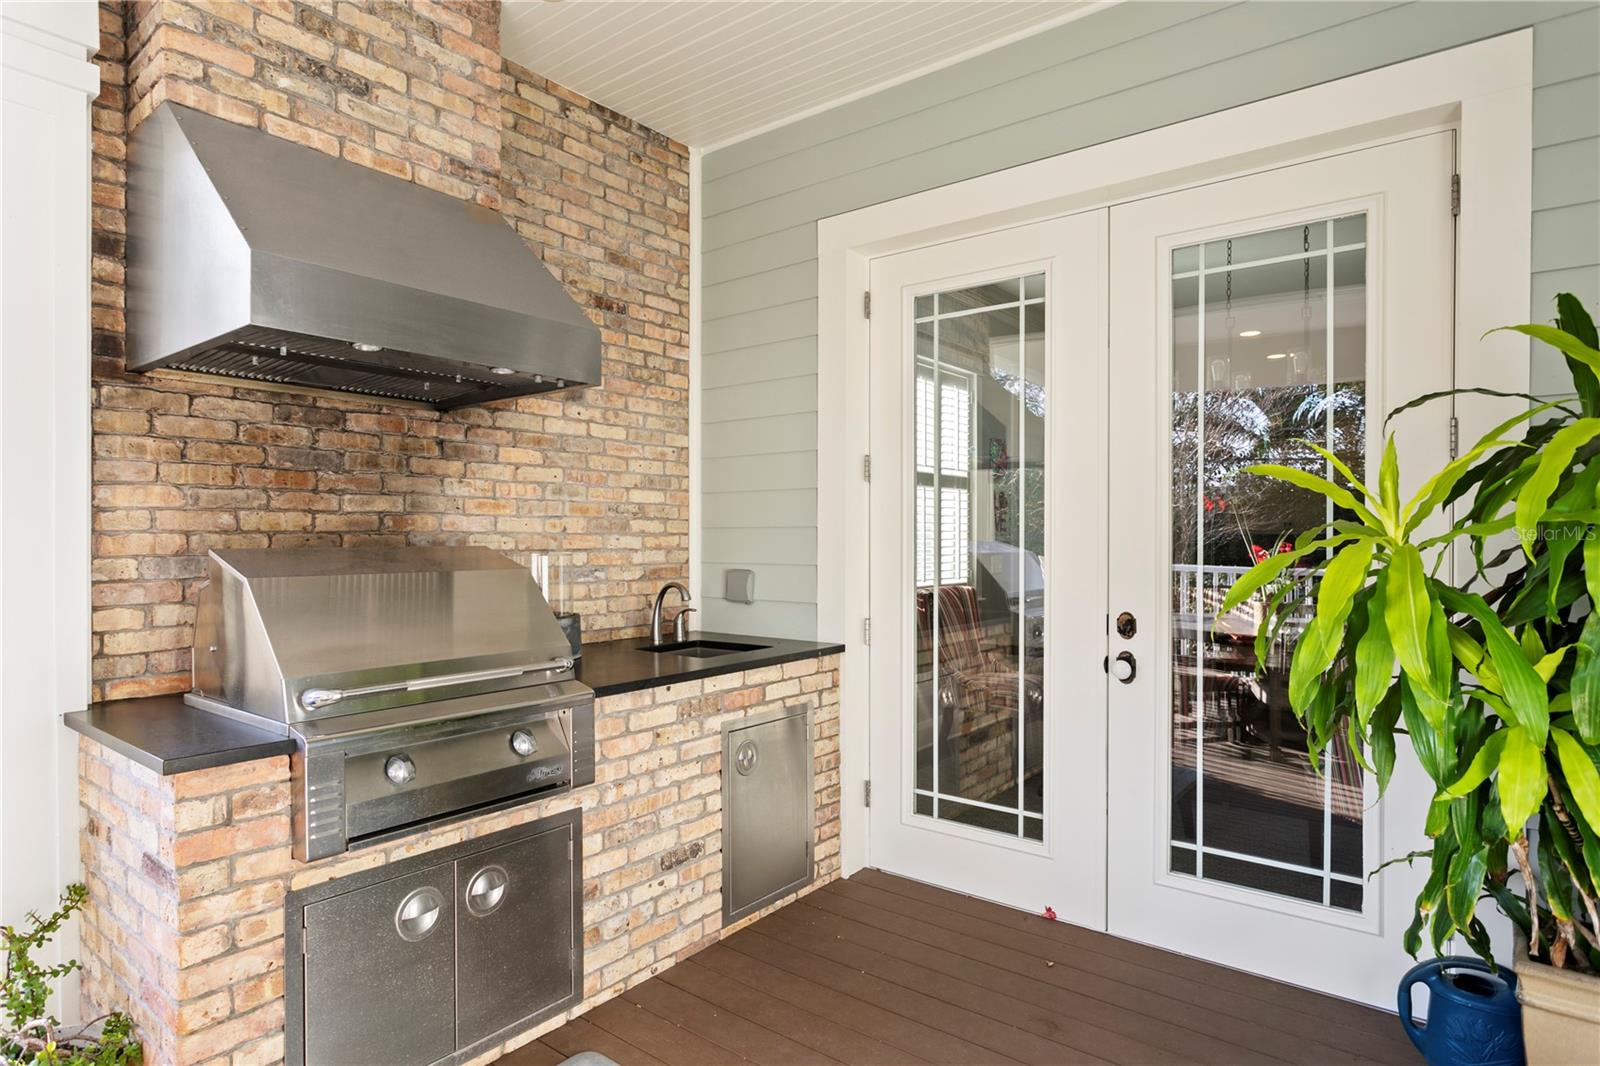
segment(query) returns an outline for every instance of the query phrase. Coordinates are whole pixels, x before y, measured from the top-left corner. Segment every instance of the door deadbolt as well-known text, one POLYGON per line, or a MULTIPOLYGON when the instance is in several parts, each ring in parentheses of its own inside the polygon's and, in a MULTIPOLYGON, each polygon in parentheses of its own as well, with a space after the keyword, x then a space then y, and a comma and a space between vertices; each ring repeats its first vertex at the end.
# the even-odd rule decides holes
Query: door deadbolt
POLYGON ((1115 679, 1124 684, 1129 684, 1135 679, 1137 671, 1136 659, 1132 653, 1127 651, 1121 651, 1110 663, 1110 673, 1115 679))
POLYGON ((1137 620, 1130 612, 1124 611, 1117 616, 1115 626, 1117 634, 1124 639, 1132 639, 1137 633, 1137 620))

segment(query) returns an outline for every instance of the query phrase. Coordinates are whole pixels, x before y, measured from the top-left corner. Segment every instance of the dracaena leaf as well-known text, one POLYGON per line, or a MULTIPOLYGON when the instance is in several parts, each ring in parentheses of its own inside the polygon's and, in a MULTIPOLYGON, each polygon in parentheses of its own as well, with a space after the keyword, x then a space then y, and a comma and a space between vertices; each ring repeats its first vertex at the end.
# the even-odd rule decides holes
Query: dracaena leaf
POLYGON ((1600 744, 1600 609, 1595 609, 1587 616, 1576 647, 1576 657, 1570 685, 1571 707, 1575 724, 1580 737, 1589 745, 1600 744))
POLYGON ((1382 503, 1355 475, 1349 466, 1335 453, 1312 440, 1300 438, 1295 442, 1308 446, 1328 462, 1331 467, 1335 470, 1370 503, 1377 504, 1382 503))
POLYGON ((1434 838, 1439 838, 1449 826, 1449 800, 1442 797, 1435 797, 1431 802, 1425 820, 1424 830, 1427 836, 1434 838))
POLYGON ((1451 920, 1457 927, 1464 927, 1471 922, 1487 869, 1487 848, 1477 847, 1459 852, 1451 862, 1446 899, 1451 920))
POLYGON ((1532 664, 1535 672, 1548 685, 1561 665, 1572 646, 1566 645, 1544 655, 1536 662, 1532 664))
POLYGON ((1442 755, 1443 744, 1437 728, 1426 717, 1417 702, 1415 690, 1409 677, 1402 674, 1399 686, 1401 710, 1405 727, 1419 762, 1434 782, 1442 786, 1446 783, 1445 777, 1446 769, 1442 755))
POLYGON ((1219 618, 1235 609, 1262 587, 1278 577, 1286 568, 1308 555, 1345 543, 1355 538, 1347 533, 1301 545, 1290 551, 1276 554, 1257 564, 1243 574, 1230 588, 1217 612, 1219 618))
POLYGON ((1600 770, 1579 740, 1563 730, 1551 730, 1559 763, 1574 800, 1589 826, 1600 826, 1600 770))
POLYGON ((1517 332, 1542 341, 1600 374, 1600 351, 1571 334, 1555 327, 1541 324, 1523 324, 1503 327, 1488 332, 1510 331, 1517 332))
POLYGON ((1367 627, 1357 644, 1355 656, 1355 684, 1356 720, 1362 731, 1366 730, 1373 712, 1391 686, 1395 667, 1395 658, 1384 621, 1383 587, 1379 582, 1367 604, 1367 627))
POLYGON ((1374 550, 1373 542, 1363 540, 1346 546, 1328 563, 1317 589, 1316 616, 1303 632, 1295 649, 1290 671, 1289 692, 1291 707, 1301 715, 1310 703, 1312 688, 1316 680, 1335 659, 1343 642, 1345 623, 1351 610, 1355 595, 1364 582, 1374 550))
POLYGON ((1393 771, 1396 759, 1395 728, 1401 712, 1401 693, 1397 685, 1389 690, 1370 720, 1370 745, 1373 765, 1380 796, 1385 792, 1393 771))
POLYGON ((1382 577, 1386 628, 1394 651, 1403 671, 1411 681, 1416 694, 1432 696, 1436 702, 1443 694, 1444 679, 1434 679, 1431 670, 1428 630, 1431 618, 1431 605, 1420 553, 1412 544, 1402 544, 1395 551, 1382 577))
POLYGON ((1498 765, 1498 789, 1502 813, 1508 831, 1513 837, 1520 835, 1527 822, 1538 809, 1547 791, 1547 776, 1541 747, 1534 744, 1525 728, 1515 727, 1507 730, 1498 765))
POLYGON ((1568 558, 1579 545, 1586 525, 1581 523, 1561 522, 1551 527, 1547 541, 1548 571, 1552 578, 1548 585, 1547 615, 1554 616, 1557 612, 1557 600, 1559 592, 1559 580, 1565 571, 1568 558))
POLYGON ((1389 524, 1381 521, 1349 491, 1322 477, 1299 469, 1275 464, 1257 464, 1248 468, 1248 472, 1282 481, 1317 493, 1331 500, 1337 505, 1355 513, 1365 523, 1374 527, 1387 530, 1389 524))
POLYGON ((1517 495, 1516 524, 1524 551, 1529 558, 1533 559, 1538 523, 1544 516, 1551 495, 1563 474, 1570 466, 1577 449, 1600 435, 1600 418, 1585 418, 1573 422, 1556 433, 1542 451, 1537 467, 1517 495))
POLYGON ((1490 735, 1476 753, 1464 774, 1447 788, 1446 792, 1453 796, 1462 796, 1472 791, 1488 779, 1497 767, 1509 730, 1498 730, 1490 735))
POLYGON ((1379 479, 1380 500, 1385 511, 1392 516, 1400 515, 1398 458, 1394 433, 1390 433, 1387 438, 1381 461, 1379 479))
POLYGON ((1498 694, 1500 690, 1497 676, 1484 648, 1463 629, 1451 623, 1447 623, 1447 638, 1452 654, 1461 667, 1476 677, 1483 686, 1498 694))
POLYGON ((1592 604, 1600 605, 1600 528, 1591 528, 1586 534, 1583 544, 1583 565, 1586 587, 1592 604))
POLYGON ((1470 615, 1482 628, 1489 657, 1493 661, 1501 692, 1507 706, 1518 723, 1527 729, 1531 740, 1539 748, 1543 747, 1549 726, 1548 689, 1546 682, 1527 662, 1518 643, 1512 637, 1501 620, 1479 595, 1461 592, 1441 583, 1432 586, 1450 610, 1470 615))

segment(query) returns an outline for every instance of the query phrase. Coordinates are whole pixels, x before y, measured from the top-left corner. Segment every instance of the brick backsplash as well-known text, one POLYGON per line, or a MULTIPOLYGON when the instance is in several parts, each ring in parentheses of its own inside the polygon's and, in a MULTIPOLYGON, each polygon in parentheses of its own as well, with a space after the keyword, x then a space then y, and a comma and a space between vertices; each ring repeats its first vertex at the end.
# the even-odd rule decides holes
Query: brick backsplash
POLYGON ((286 893, 575 808, 582 808, 584 983, 579 1005, 484 1051, 474 1062, 488 1061, 618 994, 796 898, 790 895, 727 927, 723 923, 722 724, 771 711, 804 707, 813 717, 814 881, 802 894, 836 879, 840 870, 838 658, 828 656, 602 698, 596 706, 596 781, 575 791, 309 864, 294 862, 290 852, 289 761, 280 757, 162 777, 87 738, 80 740, 81 849, 89 900, 82 925, 83 991, 87 1011, 126 1010, 135 1020, 151 1066, 198 1063, 261 1066, 284 1059, 286 893))
POLYGON ((565 561, 573 608, 583 613, 586 636, 603 638, 643 633, 648 598, 663 580, 685 578, 688 558, 687 151, 683 146, 499 57, 499 3, 271 1, 102 3, 102 93, 93 106, 93 510, 94 694, 99 699, 186 690, 197 588, 209 548, 385 543, 486 545, 509 553, 555 552, 565 561), (501 211, 603 331, 602 386, 445 412, 325 394, 295 394, 164 372, 140 376, 123 371, 126 132, 168 99, 501 211))

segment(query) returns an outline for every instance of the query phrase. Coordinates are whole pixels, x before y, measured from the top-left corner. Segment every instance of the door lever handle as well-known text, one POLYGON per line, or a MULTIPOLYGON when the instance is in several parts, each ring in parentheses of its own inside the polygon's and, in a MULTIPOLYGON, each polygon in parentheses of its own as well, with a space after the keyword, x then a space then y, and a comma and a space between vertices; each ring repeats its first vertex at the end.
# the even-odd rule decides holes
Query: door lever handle
POLYGON ((1137 664, 1136 659, 1130 651, 1122 651, 1109 661, 1109 672, 1118 681, 1124 684, 1131 684, 1137 675, 1137 664))

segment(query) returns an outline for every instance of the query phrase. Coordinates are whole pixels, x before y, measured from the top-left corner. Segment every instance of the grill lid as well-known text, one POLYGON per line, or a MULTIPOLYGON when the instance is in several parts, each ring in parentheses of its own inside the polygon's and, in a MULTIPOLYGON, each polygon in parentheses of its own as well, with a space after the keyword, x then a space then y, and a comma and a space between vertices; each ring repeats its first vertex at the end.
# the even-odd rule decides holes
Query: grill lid
POLYGON ((573 677, 569 642, 528 569, 488 549, 469 547, 227 549, 209 554, 210 583, 202 593, 197 620, 194 677, 195 692, 233 707, 288 723, 573 677))

